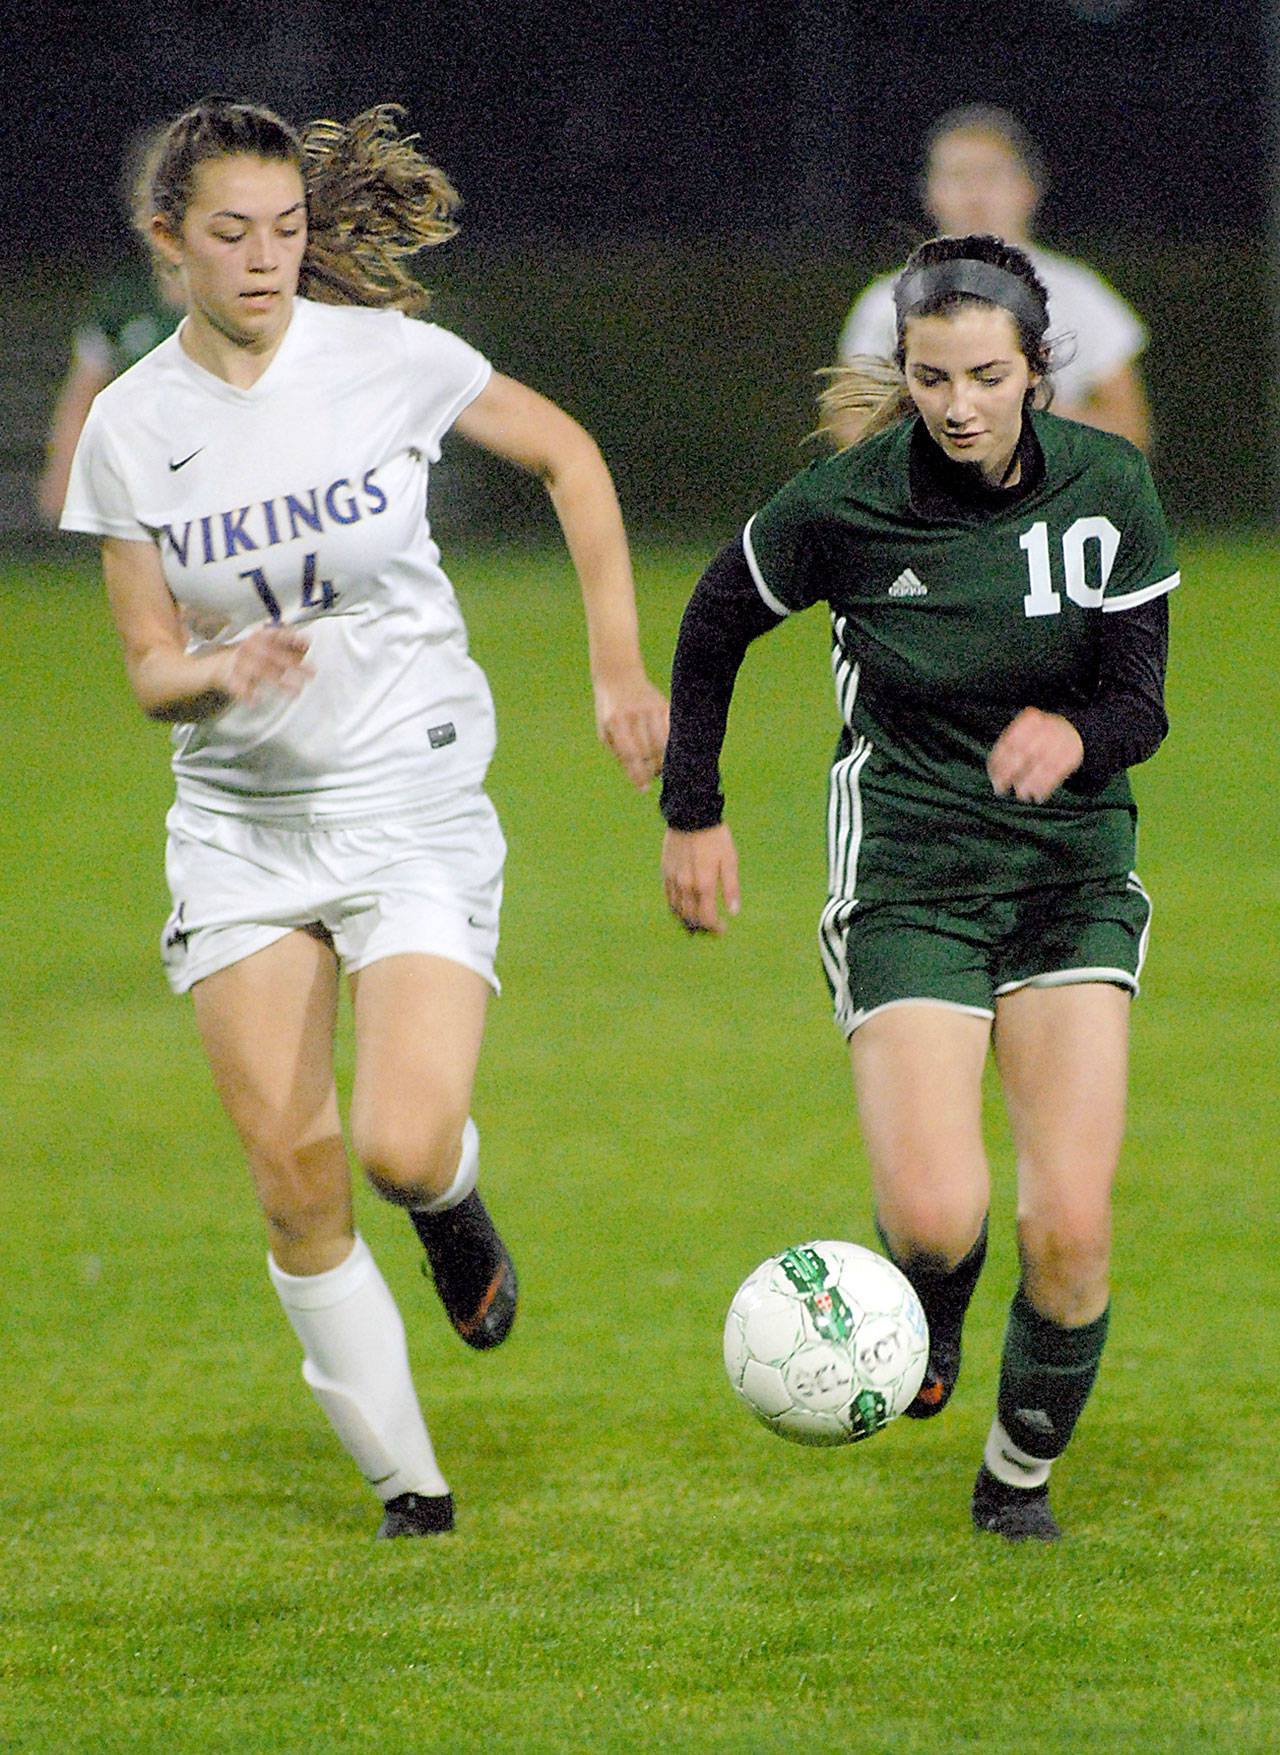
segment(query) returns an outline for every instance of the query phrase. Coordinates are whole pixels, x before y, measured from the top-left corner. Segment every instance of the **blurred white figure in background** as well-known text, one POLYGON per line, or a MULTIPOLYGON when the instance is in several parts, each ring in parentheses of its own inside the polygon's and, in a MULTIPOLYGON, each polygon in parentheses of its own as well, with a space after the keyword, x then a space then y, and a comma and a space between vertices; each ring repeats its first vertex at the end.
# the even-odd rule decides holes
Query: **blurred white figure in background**
MULTIPOLYGON (((1150 412, 1137 360, 1148 340, 1146 329, 1132 309, 1092 268, 1031 243, 1030 227, 1048 180, 1040 150, 1016 117, 996 107, 974 103, 946 112, 926 136, 922 203, 942 235, 992 234, 1025 250, 1049 293, 1050 337, 1054 343, 1054 412, 1121 435, 1146 450, 1150 440, 1150 412)), ((873 280, 854 304, 842 330, 838 352, 842 364, 861 354, 892 359, 895 347, 892 275, 873 280)))

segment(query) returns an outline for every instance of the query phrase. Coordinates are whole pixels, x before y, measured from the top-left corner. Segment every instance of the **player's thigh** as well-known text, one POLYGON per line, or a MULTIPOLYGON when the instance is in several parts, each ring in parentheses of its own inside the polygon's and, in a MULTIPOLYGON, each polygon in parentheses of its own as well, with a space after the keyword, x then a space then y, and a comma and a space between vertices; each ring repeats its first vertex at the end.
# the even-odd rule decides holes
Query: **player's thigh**
POLYGON ((350 1117, 355 1150, 366 1167, 387 1172, 393 1180, 414 1180, 424 1166, 436 1180, 455 1169, 471 1101, 491 985, 476 969, 444 957, 407 952, 373 962, 351 975, 356 1054, 350 1117))
POLYGON ((870 1163, 877 1209, 892 1243, 904 1237, 925 1244, 929 1229, 937 1229, 936 1245, 946 1253, 971 1244, 989 1203, 989 1181, 982 1135, 982 1079, 989 1038, 989 1021, 955 1006, 922 1000, 896 1003, 879 1009, 854 1031, 849 1044, 861 1130, 870 1163))
POLYGON ((304 931, 293 931, 257 952, 198 981, 191 990, 197 1023, 219 1097, 247 1144, 267 1134, 307 1142, 340 1131, 333 1073, 333 1040, 338 991, 337 960, 324 940, 304 931))
POLYGON ((1106 1211, 1123 1138, 1127 1098, 1130 993, 1118 985, 1093 981, 1073 984, 1023 987, 998 999, 994 1034, 995 1052, 1018 1163, 1020 1216, 1048 1223, 1083 1222, 1106 1211))

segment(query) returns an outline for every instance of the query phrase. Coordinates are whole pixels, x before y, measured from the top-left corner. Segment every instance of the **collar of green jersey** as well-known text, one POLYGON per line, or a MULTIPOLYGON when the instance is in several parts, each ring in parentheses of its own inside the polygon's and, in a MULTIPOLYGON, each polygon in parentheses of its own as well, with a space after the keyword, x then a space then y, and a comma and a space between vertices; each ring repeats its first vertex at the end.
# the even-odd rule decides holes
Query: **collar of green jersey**
POLYGON ((1030 417, 1025 414, 1016 452, 1020 478, 1010 487, 994 487, 987 483, 978 464, 956 462, 948 458, 929 435, 923 419, 916 417, 910 437, 909 456, 910 495, 913 509, 928 521, 980 522, 1012 508, 1042 484, 1045 472, 1044 454, 1030 417))

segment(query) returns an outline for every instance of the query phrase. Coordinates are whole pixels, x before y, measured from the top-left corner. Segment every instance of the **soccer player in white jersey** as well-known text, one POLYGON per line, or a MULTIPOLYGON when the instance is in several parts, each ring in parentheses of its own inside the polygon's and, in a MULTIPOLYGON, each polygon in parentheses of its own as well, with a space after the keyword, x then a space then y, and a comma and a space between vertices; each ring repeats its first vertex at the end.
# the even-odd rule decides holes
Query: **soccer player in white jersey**
POLYGON ((505 844, 483 786, 494 737, 492 705, 425 515, 430 469, 450 428, 544 480, 582 583, 598 732, 641 789, 660 771, 667 705, 643 670, 625 531, 609 474, 590 436, 556 405, 498 373, 462 339, 411 316, 427 303, 404 258, 452 234, 453 190, 382 105, 345 126, 319 121, 299 134, 265 108, 211 98, 177 118, 159 138, 138 191, 137 224, 181 283, 188 311, 180 330, 99 395, 77 450, 62 525, 103 537, 105 580, 134 696, 150 716, 173 723, 175 790, 166 863, 175 905, 162 942, 171 986, 189 992, 218 1093, 242 1140, 267 1228, 270 1277, 304 1351, 303 1374, 344 1446, 386 1506, 379 1535, 427 1535, 453 1527, 453 1502, 415 1396, 401 1315, 353 1221, 351 1180, 334 1087, 332 1037, 341 973, 352 991, 356 1056, 349 1122, 354 1151, 376 1191, 409 1211, 453 1327, 478 1349, 500 1343, 516 1315, 515 1270, 476 1191, 479 1140, 468 1114, 496 948, 505 844))
POLYGON ((986 1257, 990 1184, 982 1132, 984 1063, 994 1050, 1017 1158, 1020 1283, 1009 1311, 995 1410, 970 1502, 974 1526, 1013 1541, 1058 1539, 1047 1486, 1091 1392, 1108 1331, 1111 1191, 1124 1133, 1129 1014, 1147 944, 1149 901, 1135 874, 1136 809, 1126 770, 1155 752, 1166 732, 1163 686, 1175 560, 1146 459, 1126 440, 1042 411, 1049 362, 1047 296, 1026 254, 988 234, 925 242, 895 282, 896 349, 869 380, 860 365, 836 376, 826 398, 855 412, 862 436, 785 484, 706 570, 684 614, 672 672, 671 733, 663 774, 664 878, 669 906, 691 930, 718 932, 739 901, 737 854, 723 810, 718 761, 737 669, 750 641, 820 600, 831 609, 833 668, 843 730, 830 773, 827 821, 829 888, 818 936, 837 1023, 847 1039, 881 1240, 918 1291, 930 1329, 930 1364, 910 1416, 940 1415, 958 1381, 964 1316, 986 1257))
MULTIPOLYGON (((953 235, 992 233, 1025 250, 1049 296, 1049 334, 1054 347, 1055 412, 1121 435, 1145 450, 1150 438, 1149 407, 1137 359, 1148 342, 1145 327, 1129 305, 1091 267, 1033 243, 1029 233, 1048 178, 1039 149, 1016 117, 998 107, 972 103, 948 112, 935 123, 926 139, 923 203, 941 233, 953 235)), ((838 357, 845 364, 858 356, 891 357, 896 343, 892 274, 872 281, 850 310, 839 340, 838 357)))

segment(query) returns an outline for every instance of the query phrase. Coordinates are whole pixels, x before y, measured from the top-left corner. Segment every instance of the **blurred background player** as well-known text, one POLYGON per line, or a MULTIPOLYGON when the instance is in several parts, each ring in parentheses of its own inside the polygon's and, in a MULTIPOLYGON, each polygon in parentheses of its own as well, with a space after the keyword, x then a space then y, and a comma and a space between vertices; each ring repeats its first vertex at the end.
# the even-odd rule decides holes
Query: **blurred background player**
MULTIPOLYGON (((1054 413, 1119 434, 1146 450, 1150 439, 1149 408, 1137 360, 1147 342, 1146 328, 1125 301, 1094 271, 1078 261, 1050 252, 1030 240, 1030 227, 1048 181, 1040 150, 1016 116, 994 106, 974 103, 946 112, 926 135, 922 201, 940 233, 951 235, 991 233, 1026 251, 1049 295, 1049 336, 1053 347, 1054 413)), ((853 305, 840 336, 838 352, 842 364, 859 355, 890 359, 896 348, 892 274, 873 281, 853 305)))
MULTIPOLYGON (((71 359, 55 397, 46 444, 45 463, 35 488, 41 517, 56 525, 62 510, 75 448, 94 398, 103 388, 171 333, 182 316, 182 288, 177 276, 162 263, 150 264, 135 259, 98 282, 71 340, 71 359)), ((126 214, 152 138, 148 133, 134 137, 126 154, 121 190, 123 208, 126 214)), ((128 239, 130 253, 136 258, 137 238, 128 239)))

